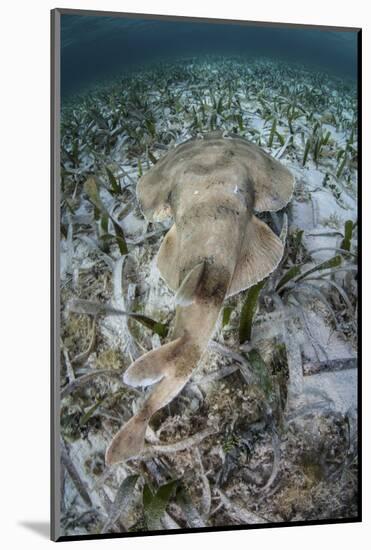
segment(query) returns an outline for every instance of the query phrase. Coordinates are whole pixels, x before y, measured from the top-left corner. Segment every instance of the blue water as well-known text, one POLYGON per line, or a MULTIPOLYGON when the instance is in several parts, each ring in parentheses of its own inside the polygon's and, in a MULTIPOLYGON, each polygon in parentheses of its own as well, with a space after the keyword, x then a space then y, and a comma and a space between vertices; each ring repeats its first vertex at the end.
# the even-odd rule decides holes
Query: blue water
POLYGON ((66 14, 61 16, 61 87, 62 97, 70 96, 107 79, 118 77, 130 71, 159 62, 192 56, 212 55, 258 57, 262 56, 282 59, 346 78, 356 79, 357 74, 357 32, 353 30, 345 31, 329 31, 320 29, 265 26, 252 25, 198 22, 183 20, 161 20, 137 18, 87 15, 74 15, 66 14))

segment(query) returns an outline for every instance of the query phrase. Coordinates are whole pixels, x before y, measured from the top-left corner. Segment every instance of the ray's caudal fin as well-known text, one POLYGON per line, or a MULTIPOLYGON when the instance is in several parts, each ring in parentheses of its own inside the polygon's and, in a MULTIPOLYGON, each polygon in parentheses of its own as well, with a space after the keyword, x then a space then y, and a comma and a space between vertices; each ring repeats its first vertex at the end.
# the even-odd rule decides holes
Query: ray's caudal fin
POLYGON ((127 370, 124 375, 124 383, 135 387, 139 386, 144 387, 156 384, 150 394, 137 414, 128 421, 114 437, 106 453, 106 464, 110 465, 127 460, 141 454, 144 447, 145 432, 149 422, 154 413, 165 406, 177 396, 190 378, 208 342, 215 325, 227 288, 227 283, 223 292, 218 299, 207 305, 200 303, 211 290, 208 285, 210 274, 204 263, 200 262, 185 276, 177 295, 177 301, 189 304, 177 307, 177 313, 174 331, 174 340, 160 347, 145 354, 134 362, 127 370), (199 327, 197 334, 192 334, 192 329, 199 327))
POLYGON ((188 336, 185 335, 157 349, 153 350, 143 355, 129 367, 124 376, 124 382, 132 386, 146 386, 157 383, 138 413, 127 422, 114 437, 106 452, 106 464, 111 465, 139 455, 143 451, 145 434, 149 421, 154 413, 169 403, 181 390, 189 379, 203 351, 191 341, 188 336))

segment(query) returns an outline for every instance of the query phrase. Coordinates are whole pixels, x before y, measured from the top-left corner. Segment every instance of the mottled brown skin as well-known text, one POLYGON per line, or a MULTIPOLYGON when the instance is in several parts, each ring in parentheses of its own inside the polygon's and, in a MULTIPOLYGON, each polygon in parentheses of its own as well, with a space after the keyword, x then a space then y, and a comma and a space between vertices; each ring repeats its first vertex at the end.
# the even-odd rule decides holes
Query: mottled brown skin
MULTIPOLYGON (((264 277, 274 268, 282 254, 282 245, 266 226, 254 218, 252 211, 262 205, 271 205, 273 210, 286 203, 290 194, 290 174, 268 155, 255 146, 239 138, 225 139, 213 132, 201 140, 192 140, 181 145, 161 159, 139 182, 137 192, 144 213, 148 219, 155 220, 171 215, 174 220, 173 240, 165 239, 161 254, 165 260, 159 267, 168 283, 176 291, 188 276, 200 263, 203 267, 190 304, 177 306, 171 342, 140 357, 124 374, 124 381, 133 386, 156 384, 142 408, 116 435, 106 453, 106 463, 111 464, 138 455, 143 449, 145 430, 152 415, 175 397, 189 380, 212 336, 224 300, 233 281, 242 250, 249 246, 245 235, 266 235, 276 258, 270 262, 265 256, 264 277), (272 190, 272 169, 275 177, 282 177, 282 189, 272 190)), ((253 267, 249 266, 247 285, 254 283, 253 267)), ((257 270, 257 276, 261 278, 262 273, 257 270)))
POLYGON ((203 139, 192 139, 176 147, 159 160, 156 164, 138 183, 137 193, 144 213, 149 220, 158 220, 164 215, 169 216, 174 185, 185 182, 187 177, 201 176, 205 181, 211 179, 205 185, 223 185, 226 180, 241 183, 247 178, 252 182, 255 193, 255 201, 254 208, 258 211, 275 211, 284 207, 290 199, 293 191, 293 177, 288 170, 259 147, 245 139, 232 134, 223 134, 219 130, 205 135, 203 139))
POLYGON ((205 179, 204 175, 195 175, 191 169, 194 164, 208 168, 216 156, 213 146, 210 157, 203 151, 192 159, 189 172, 184 173, 180 183, 175 184, 170 199, 170 206, 177 232, 179 285, 185 277, 199 262, 206 262, 201 281, 196 293, 194 304, 185 308, 177 308, 174 334, 175 338, 181 335, 182 331, 187 331, 194 336, 202 347, 206 346, 212 332, 232 277, 247 224, 251 218, 254 194, 253 187, 246 177, 244 182, 238 173, 231 177, 227 167, 214 168, 212 176, 205 179))

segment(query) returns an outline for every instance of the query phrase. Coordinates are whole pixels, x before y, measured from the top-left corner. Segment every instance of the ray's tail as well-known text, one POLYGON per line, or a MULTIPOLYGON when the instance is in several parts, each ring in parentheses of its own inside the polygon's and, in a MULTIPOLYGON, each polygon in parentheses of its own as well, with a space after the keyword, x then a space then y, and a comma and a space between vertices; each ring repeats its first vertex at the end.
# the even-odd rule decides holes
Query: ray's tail
POLYGON ((165 406, 178 394, 188 381, 200 358, 203 350, 185 335, 173 341, 143 355, 129 367, 124 376, 124 382, 131 386, 139 386, 143 387, 156 384, 154 388, 138 413, 131 418, 119 431, 114 437, 106 451, 106 464, 111 465, 139 455, 143 449, 146 429, 151 418, 154 413, 165 406))
POLYGON ((216 266, 207 266, 203 262, 194 266, 185 277, 176 295, 177 305, 173 341, 143 355, 132 364, 124 374, 124 383, 134 387, 139 386, 144 387, 156 384, 141 408, 121 429, 114 437, 106 452, 106 463, 110 465, 139 455, 143 449, 146 429, 151 418, 154 413, 165 406, 179 393, 188 381, 197 365, 214 329, 228 285, 229 274, 222 283, 220 270, 214 273, 216 266))

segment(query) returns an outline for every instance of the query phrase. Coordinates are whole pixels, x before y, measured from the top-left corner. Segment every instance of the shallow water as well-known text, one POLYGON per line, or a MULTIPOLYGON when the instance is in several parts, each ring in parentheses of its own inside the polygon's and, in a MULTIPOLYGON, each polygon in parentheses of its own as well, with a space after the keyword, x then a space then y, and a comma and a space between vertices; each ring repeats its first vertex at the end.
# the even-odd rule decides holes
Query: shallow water
MULTIPOLYGON (((86 373, 100 375, 62 399, 61 433, 80 480, 76 487, 66 475, 62 492, 62 531, 67 535, 101 532, 107 517, 107 497, 112 501, 128 472, 136 471, 136 461, 108 472, 103 463, 108 440, 139 407, 145 395, 122 385, 122 373, 137 356, 166 342, 166 336, 131 319, 107 314, 94 318, 73 312, 70 305, 75 299, 137 313, 171 329, 174 319, 174 294, 162 279, 154 258, 171 221, 152 224, 145 220, 136 199, 136 183, 166 151, 188 139, 213 130, 229 131, 257 144, 287 167, 296 178, 295 192, 288 206, 283 211, 259 215, 279 235, 288 216, 285 255, 277 269, 267 279, 252 328, 251 344, 261 355, 265 374, 241 368, 241 358, 246 357, 239 340, 240 321, 248 290, 227 301, 217 329, 191 383, 151 425, 147 442, 171 446, 179 435, 184 443, 194 436, 204 438, 196 456, 191 449, 170 454, 165 479, 181 478, 197 511, 204 511, 205 471, 213 504, 198 519, 178 512, 171 515, 181 527, 220 526, 262 522, 301 521, 357 516, 356 457, 355 433, 344 440, 356 407, 357 229, 357 154, 356 33, 224 25, 83 16, 62 16, 61 221, 61 337, 65 351, 61 364, 61 387, 67 388, 86 373), (84 486, 93 502, 90 511, 78 494, 84 486), (346 474, 333 478, 334 455, 346 474), (349 365, 345 372, 327 372, 329 365, 349 365), (269 477, 272 457, 278 460, 275 477, 269 477), (205 438, 210 425, 219 425, 216 435, 205 438), (279 442, 270 438, 279 426, 279 442), (81 422, 81 416, 91 410, 92 416, 81 422), (291 429, 281 424, 284 417, 291 429), (122 249, 125 238, 128 254, 122 249)), ((123 513, 123 526, 142 531, 142 479, 131 507, 123 513)), ((156 485, 165 473, 154 468, 149 478, 156 485)))
POLYGON ((242 56, 248 59, 264 56, 285 60, 349 78, 355 78, 357 69, 356 63, 357 33, 353 31, 332 31, 320 29, 265 26, 253 24, 199 22, 184 20, 174 20, 84 15, 61 15, 62 83, 62 95, 65 97, 90 85, 94 85, 106 78, 114 78, 144 65, 150 68, 155 62, 173 60, 190 56, 211 55, 242 56))

